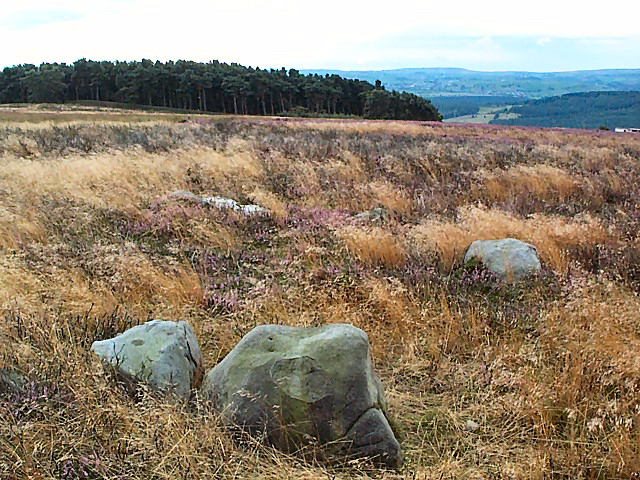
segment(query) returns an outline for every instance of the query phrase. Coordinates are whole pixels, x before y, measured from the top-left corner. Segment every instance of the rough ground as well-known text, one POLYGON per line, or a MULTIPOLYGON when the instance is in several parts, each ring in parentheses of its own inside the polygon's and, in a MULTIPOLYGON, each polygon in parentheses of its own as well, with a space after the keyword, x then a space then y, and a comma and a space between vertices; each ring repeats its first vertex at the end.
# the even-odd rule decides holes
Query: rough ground
POLYGON ((429 479, 462 478, 631 478, 640 472, 640 236, 640 136, 599 132, 388 122, 245 119, 171 116, 123 113, 25 109, 19 118, 0 112, 0 368, 16 369, 30 379, 27 389, 0 391, 0 478, 194 478, 309 479, 384 478, 429 479), (207 370, 216 364, 246 332, 258 324, 314 325, 348 322, 368 331, 396 430, 406 455, 406 464, 400 472, 379 472, 362 463, 327 466, 256 445, 237 446, 215 417, 203 416, 196 403, 181 406, 165 402, 142 389, 133 400, 88 352, 91 344, 151 318, 188 319, 200 341, 207 370), (530 283, 503 285, 483 269, 461 265, 465 250, 474 239, 514 237, 538 246, 544 273, 530 283), (176 189, 259 204, 273 211, 272 217, 246 216, 165 198, 176 189), (393 213, 388 223, 370 225, 350 217, 380 206, 393 213))

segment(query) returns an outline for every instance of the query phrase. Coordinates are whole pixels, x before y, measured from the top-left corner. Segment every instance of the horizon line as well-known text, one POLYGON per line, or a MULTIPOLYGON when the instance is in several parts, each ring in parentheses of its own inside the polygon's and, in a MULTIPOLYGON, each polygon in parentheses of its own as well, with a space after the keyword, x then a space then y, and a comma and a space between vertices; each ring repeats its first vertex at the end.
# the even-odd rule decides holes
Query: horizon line
POLYGON ((324 67, 320 68, 316 67, 309 68, 297 67, 263 67, 247 65, 232 61, 230 62, 213 59, 206 61, 189 60, 182 58, 177 59, 161 60, 148 58, 144 58, 132 60, 94 60, 86 57, 82 57, 70 62, 55 62, 43 61, 38 64, 26 62, 17 64, 0 66, 3 71, 6 68, 13 68, 26 65, 33 65, 37 67, 48 64, 71 65, 81 60, 97 62, 124 62, 129 63, 149 60, 155 63, 159 61, 162 63, 183 61, 206 64, 214 62, 225 63, 229 65, 236 64, 250 68, 266 70, 277 70, 286 69, 287 71, 292 69, 300 71, 313 72, 323 71, 328 72, 390 72, 406 70, 455 70, 480 73, 524 73, 541 74, 568 73, 627 70, 629 71, 640 70, 640 66, 636 67, 620 67, 598 68, 575 69, 563 70, 482 70, 451 66, 425 67, 417 67, 413 66, 390 68, 332 68, 324 67))

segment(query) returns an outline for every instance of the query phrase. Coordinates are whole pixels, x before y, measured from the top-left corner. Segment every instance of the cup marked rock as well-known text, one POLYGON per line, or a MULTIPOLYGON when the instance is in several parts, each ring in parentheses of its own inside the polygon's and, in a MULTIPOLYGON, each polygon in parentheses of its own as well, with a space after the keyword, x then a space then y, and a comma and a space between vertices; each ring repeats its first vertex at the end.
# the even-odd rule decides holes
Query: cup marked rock
POLYGON ((526 278, 539 272, 541 268, 540 260, 538 252, 535 246, 512 238, 505 238, 507 239, 475 241, 471 244, 464 258, 465 263, 475 259, 482 263, 486 268, 503 279, 512 280, 521 280, 526 278))
POLYGON ((260 326, 249 332, 223 360, 206 375, 202 389, 203 393, 222 414, 227 424, 253 436, 263 436, 271 444, 284 450, 293 450, 310 443, 323 445, 331 443, 326 450, 330 455, 336 454, 357 457, 367 457, 394 469, 402 463, 401 449, 386 418, 386 403, 381 382, 373 370, 367 334, 353 325, 339 324, 312 328, 266 325, 260 326))
POLYGON ((189 398, 192 390, 197 387, 202 377, 203 369, 203 361, 199 345, 191 326, 185 321, 180 322, 153 320, 129 329, 114 338, 94 342, 91 348, 102 360, 116 368, 118 372, 129 378, 148 383, 157 390, 173 392, 184 398, 189 398))

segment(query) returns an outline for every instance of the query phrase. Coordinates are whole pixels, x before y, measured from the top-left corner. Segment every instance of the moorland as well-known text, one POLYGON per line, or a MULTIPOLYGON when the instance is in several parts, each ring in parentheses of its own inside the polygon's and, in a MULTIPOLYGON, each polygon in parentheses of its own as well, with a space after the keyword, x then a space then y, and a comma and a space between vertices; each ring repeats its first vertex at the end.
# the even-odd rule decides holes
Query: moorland
POLYGON ((25 389, 0 391, 0 478, 194 478, 327 479, 634 478, 640 471, 640 182, 640 135, 613 132, 393 121, 335 120, 186 115, 32 105, 0 109, 0 366, 27 379, 25 389), (144 390, 133 399, 88 350, 93 342, 153 318, 189 321, 200 340, 206 368, 212 368, 253 326, 270 323, 303 326, 350 322, 369 333, 374 363, 385 387, 392 423, 406 456, 402 470, 382 472, 362 463, 328 466, 258 444, 237 445, 215 415, 203 415, 197 403, 175 404, 144 390), (462 263, 465 252, 472 240, 513 237, 535 244, 542 258, 542 274, 523 283, 502 282, 480 266, 462 263), (271 215, 248 217, 235 212, 194 206, 169 197, 176 190, 226 197, 267 207, 271 215), (386 208, 390 218, 382 224, 356 220, 353 215, 375 208, 386 208))

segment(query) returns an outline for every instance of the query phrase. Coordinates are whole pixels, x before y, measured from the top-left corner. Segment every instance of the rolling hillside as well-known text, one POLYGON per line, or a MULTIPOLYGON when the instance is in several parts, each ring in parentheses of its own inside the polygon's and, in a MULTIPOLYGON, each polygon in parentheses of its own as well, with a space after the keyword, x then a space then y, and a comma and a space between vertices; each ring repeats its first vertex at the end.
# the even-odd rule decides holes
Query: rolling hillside
POLYGON ((640 91, 640 69, 616 69, 561 72, 516 72, 512 71, 494 72, 475 71, 457 68, 408 68, 404 69, 372 71, 308 70, 303 73, 336 74, 346 78, 358 79, 374 82, 378 79, 389 89, 401 90, 428 97, 459 95, 505 95, 523 98, 541 98, 585 91, 640 91))
POLYGON ((491 124, 552 127, 579 128, 598 128, 602 126, 612 129, 616 127, 635 127, 640 126, 640 92, 594 92, 576 93, 530 101, 521 106, 510 108, 508 113, 518 115, 518 117, 505 119, 500 118, 492 120, 491 124))

